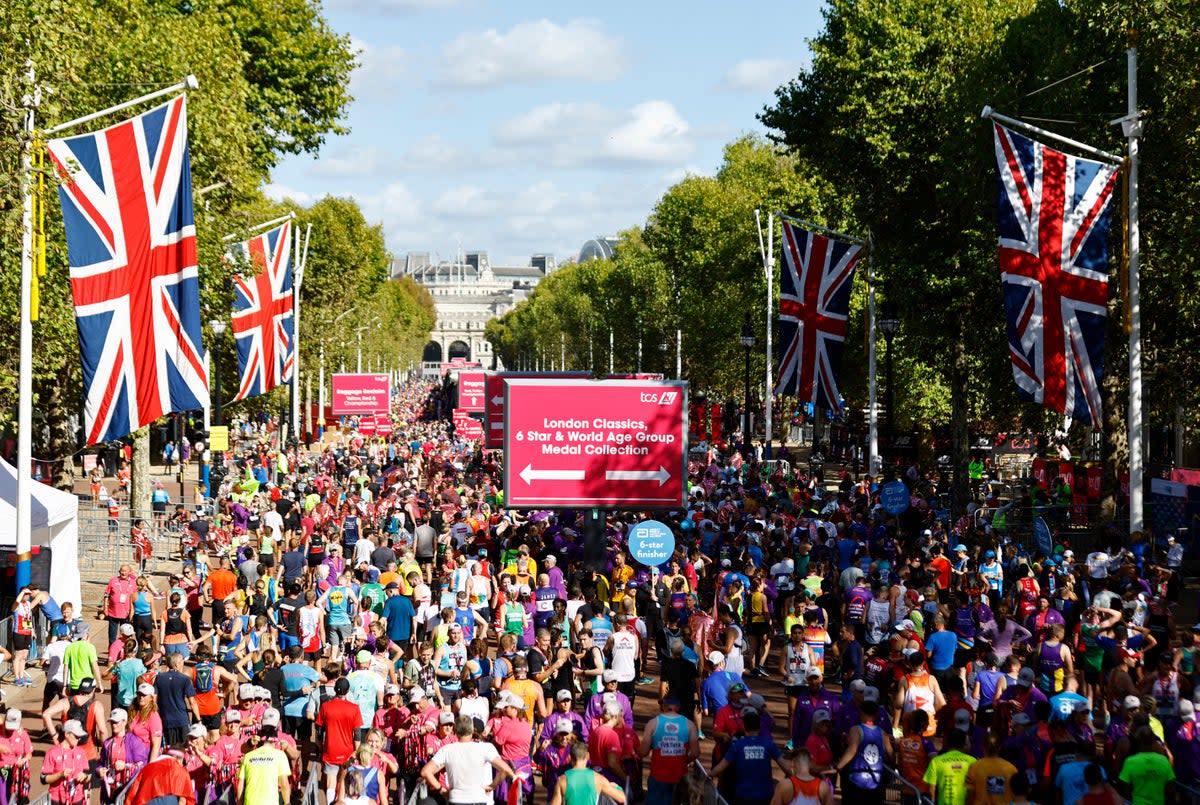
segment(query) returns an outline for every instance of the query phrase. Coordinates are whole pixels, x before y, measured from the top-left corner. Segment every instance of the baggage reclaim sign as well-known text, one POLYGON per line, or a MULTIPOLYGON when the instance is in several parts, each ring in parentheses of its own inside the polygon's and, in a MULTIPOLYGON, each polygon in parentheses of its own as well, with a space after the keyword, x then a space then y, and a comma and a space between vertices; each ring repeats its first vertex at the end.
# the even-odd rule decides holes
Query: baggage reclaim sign
POLYGON ((606 381, 508 378, 504 404, 505 504, 517 508, 556 507, 570 508, 616 506, 635 509, 676 507, 685 504, 687 468, 687 383, 625 380, 606 381))

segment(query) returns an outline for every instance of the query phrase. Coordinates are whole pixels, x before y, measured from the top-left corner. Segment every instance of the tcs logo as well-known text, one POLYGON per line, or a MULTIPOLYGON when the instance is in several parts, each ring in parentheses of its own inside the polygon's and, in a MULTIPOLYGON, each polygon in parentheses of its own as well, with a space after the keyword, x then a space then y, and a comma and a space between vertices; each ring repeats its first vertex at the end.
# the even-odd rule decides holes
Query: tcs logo
POLYGON ((665 390, 661 392, 640 392, 640 402, 660 405, 665 406, 675 403, 679 396, 679 392, 674 390, 665 390))

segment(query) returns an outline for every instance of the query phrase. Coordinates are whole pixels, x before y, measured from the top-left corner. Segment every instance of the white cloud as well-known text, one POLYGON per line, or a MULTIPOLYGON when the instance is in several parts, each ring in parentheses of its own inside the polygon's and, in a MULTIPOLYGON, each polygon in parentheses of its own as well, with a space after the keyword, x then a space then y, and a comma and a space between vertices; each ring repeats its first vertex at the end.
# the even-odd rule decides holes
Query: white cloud
POLYGON ((430 205, 430 210, 436 215, 454 218, 484 218, 495 214, 501 210, 502 201, 496 195, 478 186, 472 185, 463 185, 444 190, 430 205))
POLYGON ((389 170, 388 157, 380 148, 374 145, 370 145, 363 147, 341 147, 328 155, 319 156, 308 172, 317 177, 338 179, 376 176, 389 170))
POLYGON ((782 59, 745 59, 733 66, 723 77, 718 86, 721 90, 732 91, 761 92, 773 90, 798 75, 804 65, 802 61, 782 59))
POLYGON ((350 92, 358 100, 368 102, 389 100, 399 96, 406 85, 403 80, 408 72, 411 58, 404 48, 397 46, 376 47, 362 40, 352 39, 351 46, 358 54, 359 65, 352 75, 350 92))
POLYGON ((518 153, 537 164, 555 167, 588 167, 657 162, 672 164, 685 161, 695 150, 688 124, 668 101, 655 100, 639 104, 629 109, 610 109, 594 103, 557 103, 540 106, 501 122, 492 128, 492 141, 500 149, 518 153))
POLYGON ((307 206, 314 202, 316 198, 313 194, 276 183, 269 183, 263 189, 264 194, 269 200, 280 202, 286 200, 290 200, 302 206, 307 206))
POLYGON ((688 125, 671 104, 665 101, 650 101, 636 106, 631 110, 629 119, 610 134, 605 144, 604 153, 618 160, 630 160, 642 162, 671 162, 684 159, 691 155, 693 146, 688 139, 688 125))
POLYGON ((492 29, 482 32, 461 34, 443 49, 440 71, 434 83, 446 86, 474 88, 558 80, 606 81, 616 79, 623 71, 626 60, 621 40, 603 32, 596 22, 588 20, 574 20, 562 25, 544 19, 519 23, 505 33, 492 29))

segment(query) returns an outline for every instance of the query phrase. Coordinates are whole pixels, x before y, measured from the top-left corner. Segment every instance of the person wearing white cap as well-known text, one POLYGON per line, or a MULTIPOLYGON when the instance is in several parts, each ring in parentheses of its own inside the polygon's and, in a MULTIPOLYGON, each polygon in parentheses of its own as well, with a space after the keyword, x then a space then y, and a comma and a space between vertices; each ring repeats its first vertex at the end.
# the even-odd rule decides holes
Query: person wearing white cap
POLYGON ((241 713, 235 709, 225 710, 217 736, 210 748, 210 754, 214 760, 210 769, 214 784, 219 787, 232 784, 237 775, 243 753, 243 742, 240 736, 241 728, 241 713))
POLYGON ((88 790, 86 785, 91 779, 88 754, 80 745, 80 741, 89 734, 79 720, 69 719, 63 725, 62 738, 46 751, 41 770, 41 781, 49 787, 50 800, 57 805, 74 805, 87 802, 88 790))
POLYGON ((235 785, 235 797, 239 805, 276 805, 281 802, 286 803, 291 801, 291 763, 287 754, 273 742, 278 730, 278 711, 273 711, 276 721, 271 725, 263 724, 250 740, 255 746, 242 757, 235 785))
POLYGON ((15 773, 10 773, 7 780, 9 795, 8 802, 14 802, 18 793, 19 778, 22 773, 26 775, 30 772, 30 762, 33 750, 29 734, 22 726, 23 715, 21 709, 11 708, 7 710, 0 736, 0 741, 8 745, 8 750, 0 753, 0 763, 3 767, 13 769, 15 773))
MULTIPOLYGON (((497 704, 500 717, 490 720, 484 732, 484 737, 489 738, 496 745, 501 757, 514 771, 520 783, 525 797, 529 797, 533 790, 533 767, 530 751, 533 741, 533 725, 524 713, 527 705, 524 699, 512 691, 501 691, 497 704)), ((502 781, 499 785, 500 794, 496 797, 502 801, 510 781, 502 781)))
POLYGON ((1195 704, 1190 700, 1185 698, 1180 700, 1178 712, 1179 724, 1167 734, 1167 746, 1170 750, 1175 762, 1175 771, 1180 783, 1194 787, 1200 779, 1200 730, 1197 729, 1195 704))
MULTIPOLYGON (((616 672, 611 669, 606 669, 601 675, 602 685, 601 691, 593 695, 589 700, 584 713, 584 723, 593 727, 602 717, 603 708, 606 701, 615 700, 623 709, 625 715, 624 720, 627 727, 633 729, 633 709, 628 697, 618 689, 619 685, 616 672)), ((585 738, 591 733, 585 732, 585 738)))
POLYGON ((136 775, 149 759, 149 747, 142 739, 128 731, 128 713, 124 709, 115 708, 109 718, 113 736, 105 741, 100 754, 98 773, 104 788, 105 798, 115 798, 116 794, 136 775))

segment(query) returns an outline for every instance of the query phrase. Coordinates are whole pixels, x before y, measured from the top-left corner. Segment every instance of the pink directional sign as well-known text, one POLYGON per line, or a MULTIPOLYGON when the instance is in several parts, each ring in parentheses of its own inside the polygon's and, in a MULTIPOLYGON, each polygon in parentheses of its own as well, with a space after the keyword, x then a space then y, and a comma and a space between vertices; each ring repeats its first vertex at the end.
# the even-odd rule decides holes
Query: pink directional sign
POLYGON ((485 411, 485 373, 481 371, 458 371, 458 392, 459 408, 471 412, 481 413, 485 411))
POLYGON ((504 418, 504 390, 506 380, 518 378, 590 378, 590 373, 581 371, 572 372, 490 372, 486 374, 486 412, 483 423, 485 430, 485 447, 494 449, 503 448, 504 418))
POLYGON ((686 494, 687 383, 683 382, 510 379, 506 380, 504 441, 506 505, 517 508, 616 506, 624 508, 662 508, 683 505, 686 494))
POLYGON ((333 374, 332 379, 332 412, 335 416, 383 413, 389 410, 390 379, 388 374, 348 373, 350 374, 333 374))

